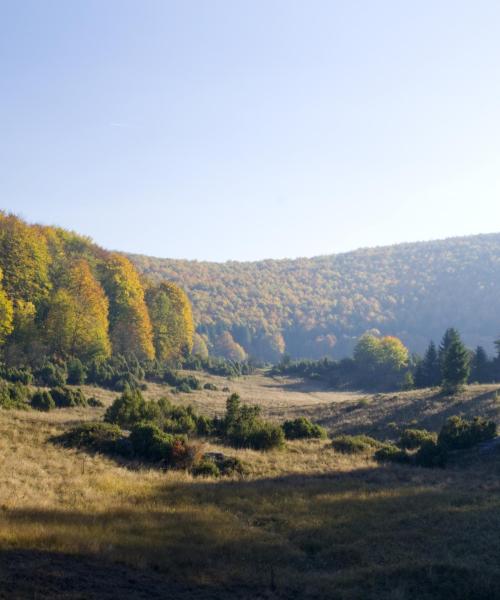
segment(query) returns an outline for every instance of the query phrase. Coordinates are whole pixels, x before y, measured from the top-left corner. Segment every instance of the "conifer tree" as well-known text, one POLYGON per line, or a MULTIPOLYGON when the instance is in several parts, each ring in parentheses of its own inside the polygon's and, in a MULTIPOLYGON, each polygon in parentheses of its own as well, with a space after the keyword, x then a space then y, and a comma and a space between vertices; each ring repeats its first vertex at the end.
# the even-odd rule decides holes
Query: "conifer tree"
POLYGON ((442 369, 443 379, 442 384, 443 390, 447 393, 454 393, 467 383, 470 372, 470 357, 467 349, 462 342, 457 331, 453 329, 453 334, 449 336, 447 346, 442 355, 442 369))
POLYGON ((415 378, 416 386, 421 388, 438 386, 441 382, 441 368, 437 350, 434 342, 431 341, 421 362, 418 366, 415 378))
POLYGON ((487 383, 490 379, 490 363, 487 354, 485 350, 482 346, 478 346, 473 354, 471 362, 471 381, 482 383, 487 383))

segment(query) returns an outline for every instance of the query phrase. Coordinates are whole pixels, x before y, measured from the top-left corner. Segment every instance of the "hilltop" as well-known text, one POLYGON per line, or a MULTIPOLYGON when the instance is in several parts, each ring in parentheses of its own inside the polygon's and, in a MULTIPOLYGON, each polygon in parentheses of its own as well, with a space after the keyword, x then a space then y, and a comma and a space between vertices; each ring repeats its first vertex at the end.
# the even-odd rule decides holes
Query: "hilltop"
POLYGON ((500 234, 487 234, 427 242, 410 243, 358 250, 341 254, 310 258, 218 263, 156 258, 139 255, 128 255, 139 271, 153 279, 167 279, 181 284, 191 299, 198 329, 213 352, 223 353, 234 344, 248 354, 264 360, 275 360, 283 351, 294 357, 317 358, 327 355, 338 358, 349 354, 357 338, 368 330, 377 329, 380 333, 398 336, 412 351, 421 352, 430 339, 439 339, 446 328, 452 325, 462 331, 465 342, 472 347, 480 344, 491 350, 493 341, 500 331, 500 234))

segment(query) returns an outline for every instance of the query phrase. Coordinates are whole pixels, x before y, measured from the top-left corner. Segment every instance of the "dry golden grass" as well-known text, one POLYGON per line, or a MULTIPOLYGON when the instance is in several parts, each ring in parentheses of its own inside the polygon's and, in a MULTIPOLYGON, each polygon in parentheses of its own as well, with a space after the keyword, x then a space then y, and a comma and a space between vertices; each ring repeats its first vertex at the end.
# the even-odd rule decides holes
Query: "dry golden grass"
MULTIPOLYGON (((326 441, 290 442, 284 451, 265 452, 222 450, 237 455, 249 465, 249 475, 243 480, 194 479, 184 472, 168 472, 123 465, 102 456, 86 454, 51 444, 50 437, 83 420, 100 418, 104 409, 65 409, 44 413, 0 410, 0 551, 32 553, 62 553, 155 570, 167 590, 179 584, 179 597, 228 598, 282 597, 289 598, 495 598, 500 589, 500 466, 495 456, 480 461, 474 457, 441 472, 399 466, 379 467, 368 455, 346 456, 334 452, 326 441)), ((312 399, 304 400, 305 390, 278 389, 258 377, 228 384, 247 401, 260 401, 267 413, 282 418, 308 404, 326 419, 334 401, 332 392, 312 392, 312 399), (277 410, 288 394, 291 405, 277 410)), ((178 397, 181 402, 195 402, 208 412, 222 410, 225 394, 205 391, 178 397)), ((396 413, 401 404, 439 402, 428 391, 417 395, 401 394, 398 400, 389 400, 383 418, 396 413)), ((488 408, 490 388, 470 388, 457 403, 488 408)), ((372 398, 359 409, 367 422, 377 425, 383 397, 372 398)), ((153 396, 164 393, 164 388, 150 385, 147 394, 153 396)), ((40 582, 37 598, 52 597, 40 582)), ((116 394, 100 391, 102 401, 109 402, 116 394)), ((336 404, 360 403, 357 395, 336 404)), ((362 421, 361 415, 347 425, 351 427, 362 421)), ((100 597, 98 593, 65 597, 100 597)), ((432 403, 429 414, 441 415, 432 403)), ((222 449, 207 443, 207 449, 222 449)))

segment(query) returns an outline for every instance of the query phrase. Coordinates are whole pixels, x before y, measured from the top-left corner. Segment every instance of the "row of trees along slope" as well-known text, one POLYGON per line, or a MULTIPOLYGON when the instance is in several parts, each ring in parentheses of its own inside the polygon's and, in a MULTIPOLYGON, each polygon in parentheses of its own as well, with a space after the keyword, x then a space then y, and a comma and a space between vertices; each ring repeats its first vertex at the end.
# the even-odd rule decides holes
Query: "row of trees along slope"
POLYGON ((500 233, 362 250, 336 255, 306 259, 216 263, 163 259, 132 255, 131 259, 141 272, 156 280, 166 279, 181 283, 192 301, 197 328, 212 352, 238 358, 243 353, 275 362, 284 351, 294 358, 344 357, 351 354, 358 338, 371 329, 383 335, 396 335, 414 352, 423 352, 429 339, 436 339, 452 322, 462 333, 466 344, 471 347, 482 345, 492 351, 492 333, 498 330, 500 307, 500 233))
POLYGON ((123 255, 105 251, 86 238, 60 228, 30 225, 15 216, 0 212, 0 338, 6 363, 12 365, 38 365, 48 356, 76 357, 85 362, 114 355, 134 355, 137 359, 169 361, 192 351, 194 327, 190 303, 184 291, 173 282, 152 283, 141 277, 131 262, 123 255))

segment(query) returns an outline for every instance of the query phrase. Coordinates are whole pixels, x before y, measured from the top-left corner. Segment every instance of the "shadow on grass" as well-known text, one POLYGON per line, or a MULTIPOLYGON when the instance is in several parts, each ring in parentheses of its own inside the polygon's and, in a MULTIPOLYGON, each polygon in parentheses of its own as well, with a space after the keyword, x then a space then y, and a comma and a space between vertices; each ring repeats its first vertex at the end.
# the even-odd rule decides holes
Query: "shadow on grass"
POLYGON ((493 403, 494 392, 489 391, 473 397, 467 398, 448 396, 438 393, 420 398, 410 399, 403 403, 397 395, 372 400, 363 404, 341 403, 334 405, 331 414, 325 416, 319 408, 315 421, 330 430, 336 435, 342 433, 355 435, 360 434, 372 435, 381 439, 397 437, 400 430, 409 427, 423 428, 438 432, 448 417, 459 414, 469 418, 480 416, 498 421, 500 410, 500 404, 493 403))
POLYGON ((42 590, 64 587, 74 595, 40 595, 36 597, 81 598, 315 598, 364 599, 397 598, 484 600, 500 597, 500 567, 497 560, 500 550, 500 497, 477 488, 470 492, 471 474, 427 473, 399 466, 323 476, 288 476, 251 481, 225 481, 173 482, 159 485, 149 499, 129 497, 122 508, 97 512, 45 509, 16 509, 3 512, 2 521, 17 532, 17 545, 24 548, 24 559, 14 561, 6 552, 0 560, 3 569, 0 592, 6 594, 17 578, 26 589, 39 583, 42 590), (143 566, 145 596, 134 595, 135 585, 126 581, 139 577, 132 567, 108 567, 110 561, 143 566), (81 555, 84 559, 36 552, 35 548, 81 555), (107 594, 116 577, 116 596, 107 594))

